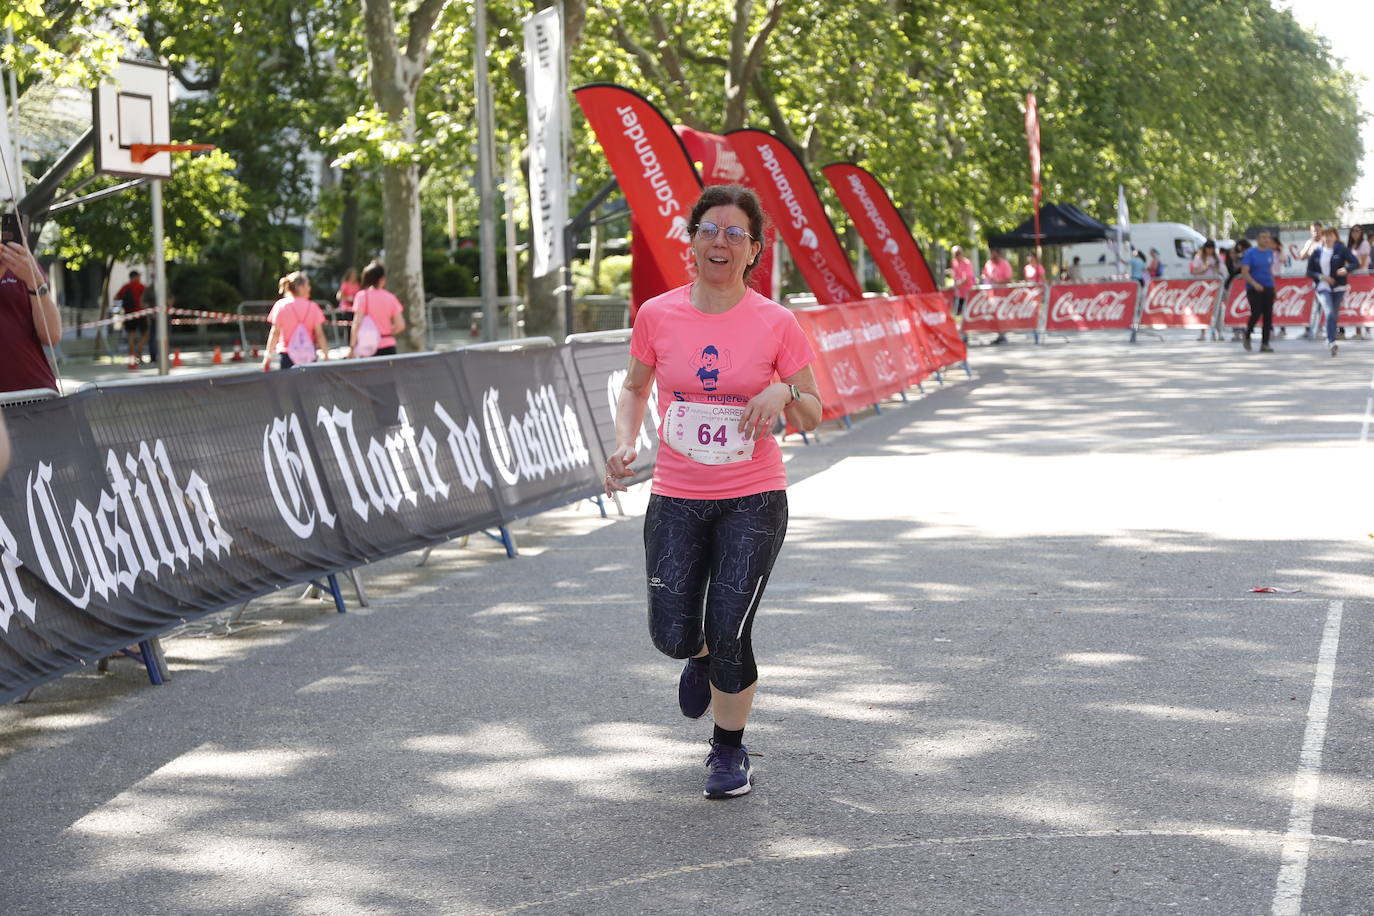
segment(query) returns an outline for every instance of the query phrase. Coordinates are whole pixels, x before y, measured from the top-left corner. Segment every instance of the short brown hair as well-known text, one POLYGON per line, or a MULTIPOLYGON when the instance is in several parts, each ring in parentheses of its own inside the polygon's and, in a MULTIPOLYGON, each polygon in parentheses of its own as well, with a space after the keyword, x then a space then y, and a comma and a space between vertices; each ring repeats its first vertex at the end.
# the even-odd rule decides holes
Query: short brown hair
POLYGON ((702 216, 710 209, 720 206, 736 206, 744 212, 749 223, 749 233, 761 246, 759 254, 747 265, 742 278, 747 283, 759 261, 766 244, 764 234, 767 218, 757 196, 753 191, 738 185, 707 186, 692 209, 688 229, 689 235, 694 237, 702 216))

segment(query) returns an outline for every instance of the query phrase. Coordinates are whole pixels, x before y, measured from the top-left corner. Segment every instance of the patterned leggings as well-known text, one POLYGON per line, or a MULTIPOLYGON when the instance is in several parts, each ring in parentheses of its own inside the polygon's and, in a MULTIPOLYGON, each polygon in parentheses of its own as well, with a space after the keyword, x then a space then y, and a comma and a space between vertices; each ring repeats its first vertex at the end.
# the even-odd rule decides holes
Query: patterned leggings
POLYGON ((751 639, 752 623, 774 562, 785 538, 788 518, 786 491, 778 490, 729 499, 700 500, 651 495, 644 528, 648 589, 648 624, 655 647, 673 658, 690 658, 702 650, 704 640, 710 651, 710 682, 724 693, 739 693, 758 680, 751 639))

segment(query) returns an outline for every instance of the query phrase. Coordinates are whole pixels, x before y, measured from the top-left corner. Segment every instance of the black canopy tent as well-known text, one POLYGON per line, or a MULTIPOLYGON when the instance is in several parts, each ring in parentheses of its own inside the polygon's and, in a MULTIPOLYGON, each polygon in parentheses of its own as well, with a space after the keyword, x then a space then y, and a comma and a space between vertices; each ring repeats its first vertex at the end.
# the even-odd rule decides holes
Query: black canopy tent
POLYGON ((987 236, 990 248, 1034 248, 1038 244, 1045 246, 1060 246, 1101 240, 1115 237, 1115 231, 1110 227, 1089 216, 1074 205, 1047 203, 1042 205, 1039 212, 1040 228, 1040 239, 1036 239, 1034 218, 1028 219, 1010 232, 987 236))

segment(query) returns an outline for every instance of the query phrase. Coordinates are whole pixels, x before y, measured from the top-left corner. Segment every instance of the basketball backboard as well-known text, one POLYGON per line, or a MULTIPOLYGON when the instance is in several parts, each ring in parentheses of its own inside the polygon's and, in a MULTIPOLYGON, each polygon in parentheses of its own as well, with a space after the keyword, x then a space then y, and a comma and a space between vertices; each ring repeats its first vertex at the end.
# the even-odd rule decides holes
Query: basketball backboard
POLYGON ((144 61, 121 60, 112 74, 96 89, 93 101, 95 135, 94 160, 96 173, 135 178, 171 178, 173 158, 169 152, 158 152, 140 163, 129 149, 133 144, 169 144, 170 139, 169 74, 165 67, 144 61))

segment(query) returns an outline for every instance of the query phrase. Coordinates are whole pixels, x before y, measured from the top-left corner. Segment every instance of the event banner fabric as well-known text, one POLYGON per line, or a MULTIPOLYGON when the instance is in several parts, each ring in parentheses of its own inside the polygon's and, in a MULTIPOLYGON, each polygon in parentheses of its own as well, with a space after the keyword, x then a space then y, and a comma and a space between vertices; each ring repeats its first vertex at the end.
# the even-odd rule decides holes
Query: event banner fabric
POLYGON ((1039 316, 1045 293, 1045 287, 1040 284, 1015 284, 1005 286, 977 285, 965 304, 963 328, 964 333, 977 332, 1035 331, 1038 327, 1039 316))
POLYGON ((641 95, 615 84, 593 84, 575 89, 575 95, 603 149, 612 170, 663 277, 665 291, 688 283, 696 276, 687 229, 691 209, 700 195, 701 183, 680 139, 659 111, 641 95))
POLYGON ((295 371, 204 376, 85 391, 74 396, 4 409, 14 448, 12 467, 0 481, 0 703, 45 680, 189 620, 289 585, 489 527, 601 492, 588 400, 558 348, 509 352, 462 351, 316 365, 295 371))
POLYGON ((794 311, 817 356, 817 363, 814 372, 821 395, 824 419, 831 419, 860 411, 874 403, 873 386, 857 345, 855 335, 846 318, 842 306, 814 306, 794 311))
POLYGON ((870 301, 863 301, 838 306, 854 336, 856 349, 866 368, 871 385, 869 403, 874 403, 900 392, 909 386, 910 373, 897 351, 905 348, 906 341, 890 334, 889 325, 870 301))
POLYGON ((882 274, 895 294, 906 295, 936 292, 938 288, 920 248, 884 188, 870 172, 852 163, 835 163, 822 168, 821 172, 832 186, 882 274))
POLYGON ((1045 331, 1074 331, 1128 329, 1133 326, 1139 287, 1133 280, 1103 283, 1058 284, 1051 286, 1048 299, 1049 303, 1045 331))
MULTIPOLYGON (((744 168, 727 137, 678 125, 674 128, 698 171, 704 184, 708 186, 733 184, 747 187, 751 186, 744 168)), ((750 275, 749 285, 770 300, 777 298, 773 280, 774 250, 776 239, 776 229, 771 223, 764 227, 765 245, 757 264, 750 275)))
MULTIPOLYGON (((1304 277, 1276 277, 1273 326, 1289 326, 1306 327, 1310 321, 1315 302, 1315 288, 1311 280, 1304 277)), ((1248 321, 1250 310, 1245 290, 1247 285, 1239 278, 1235 278, 1225 295, 1226 308, 1223 317, 1223 324, 1227 327, 1244 327, 1248 321)))
POLYGON ((886 328, 889 348, 903 379, 903 387, 920 384, 935 368, 924 341, 924 335, 915 329, 910 313, 899 299, 873 298, 863 303, 886 328))
MULTIPOLYGON (((564 351, 578 377, 581 389, 585 396, 592 426, 596 432, 597 466, 599 472, 605 460, 615 449, 617 404, 628 369, 628 334, 623 341, 571 341, 564 351)), ((658 444, 656 426, 657 392, 651 391, 648 407, 635 445, 638 456, 633 466, 636 472, 634 477, 621 483, 638 483, 651 478, 658 444)))
POLYGON ((554 6, 529 16, 524 25, 527 107, 529 131, 529 192, 531 201, 532 275, 537 278, 562 268, 564 263, 564 226, 568 221, 564 153, 564 130, 568 115, 563 67, 563 30, 560 7, 554 6))
POLYGON ((1214 310, 1221 295, 1223 281, 1219 279, 1159 279, 1151 282, 1147 288, 1138 326, 1152 328, 1179 328, 1204 329, 1211 326, 1214 310))
POLYGON ((1374 275, 1357 275, 1349 277, 1347 290, 1342 301, 1338 318, 1338 325, 1348 327, 1363 327, 1374 326, 1374 275))
POLYGON ((752 186, 758 193, 771 220, 778 228, 799 270, 821 304, 855 301, 862 299, 862 290, 808 173, 795 153, 781 140, 769 133, 754 129, 739 129, 726 135, 743 165, 752 186))
POLYGON ((919 319, 922 326, 926 347, 933 361, 932 369, 937 370, 959 363, 967 363, 967 347, 952 315, 947 299, 941 294, 924 294, 919 296, 903 298, 914 319, 919 319))

